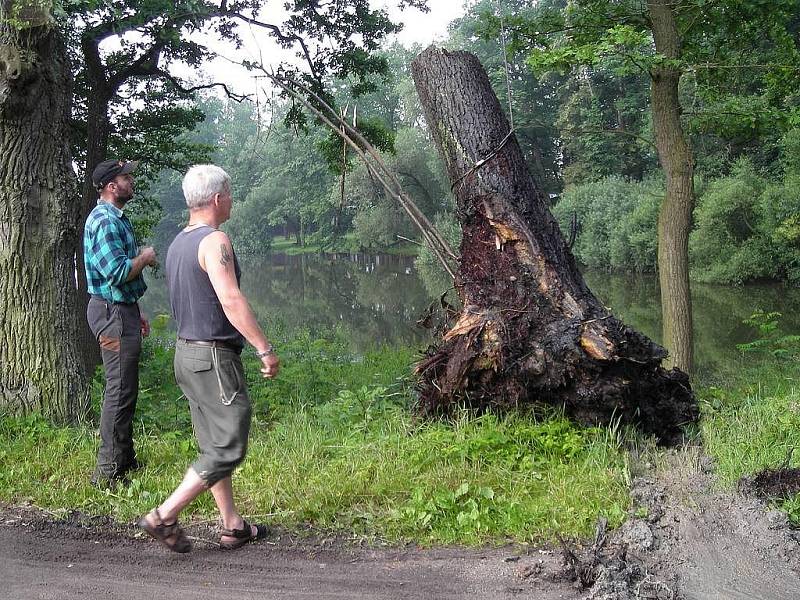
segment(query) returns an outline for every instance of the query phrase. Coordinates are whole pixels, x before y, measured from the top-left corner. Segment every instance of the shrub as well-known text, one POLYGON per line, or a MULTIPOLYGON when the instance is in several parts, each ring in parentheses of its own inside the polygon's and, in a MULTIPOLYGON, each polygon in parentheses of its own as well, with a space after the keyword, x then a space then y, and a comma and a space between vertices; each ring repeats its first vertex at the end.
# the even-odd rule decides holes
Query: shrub
POLYGON ((655 271, 657 256, 657 223, 658 211, 663 194, 660 182, 651 179, 641 182, 634 182, 615 176, 592 182, 573 186, 567 189, 553 211, 567 237, 573 215, 577 216, 579 231, 573 251, 579 262, 587 266, 604 270, 655 271))
POLYGON ((710 182, 707 191, 699 197, 694 215, 696 226, 690 237, 690 249, 693 279, 711 283, 738 284, 760 279, 787 280, 800 283, 800 253, 796 244, 798 217, 800 213, 800 196, 794 186, 793 177, 787 177, 783 183, 771 183, 759 175, 748 160, 740 160, 730 175, 710 182))

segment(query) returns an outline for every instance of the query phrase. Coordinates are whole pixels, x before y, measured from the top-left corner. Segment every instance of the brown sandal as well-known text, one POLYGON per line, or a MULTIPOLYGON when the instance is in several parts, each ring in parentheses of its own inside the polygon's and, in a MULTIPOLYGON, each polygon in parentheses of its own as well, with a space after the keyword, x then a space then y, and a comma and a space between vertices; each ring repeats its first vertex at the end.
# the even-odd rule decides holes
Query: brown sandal
POLYGON ((192 544, 176 520, 176 521, 170 524, 164 523, 159 513, 157 508, 149 513, 157 523, 155 526, 148 522, 146 516, 141 518, 138 522, 138 526, 173 552, 186 553, 192 549, 192 544))
POLYGON ((257 532, 253 535, 251 526, 247 521, 243 520, 243 524, 241 529, 233 529, 221 528, 220 533, 221 537, 232 537, 236 540, 229 542, 224 542, 220 539, 220 546, 224 549, 235 549, 240 547, 248 542, 263 539, 267 536, 268 530, 265 525, 259 524, 255 525, 257 532))

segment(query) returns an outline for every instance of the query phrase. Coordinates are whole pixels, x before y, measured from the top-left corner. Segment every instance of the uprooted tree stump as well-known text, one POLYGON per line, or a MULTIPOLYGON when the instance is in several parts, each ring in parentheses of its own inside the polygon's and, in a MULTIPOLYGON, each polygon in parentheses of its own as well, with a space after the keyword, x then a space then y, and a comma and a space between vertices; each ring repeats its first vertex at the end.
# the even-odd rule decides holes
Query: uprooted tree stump
POLYGON ((666 443, 675 440, 684 425, 698 419, 698 409, 686 374, 676 369, 667 372, 661 365, 667 351, 613 316, 588 289, 544 197, 526 166, 520 148, 478 58, 466 52, 452 52, 430 47, 412 62, 412 74, 429 127, 453 185, 463 236, 456 286, 464 307, 437 346, 431 346, 414 368, 419 380, 419 409, 426 414, 437 414, 456 406, 513 408, 540 403, 562 407, 569 416, 585 424, 608 423, 615 418, 632 423, 666 443))

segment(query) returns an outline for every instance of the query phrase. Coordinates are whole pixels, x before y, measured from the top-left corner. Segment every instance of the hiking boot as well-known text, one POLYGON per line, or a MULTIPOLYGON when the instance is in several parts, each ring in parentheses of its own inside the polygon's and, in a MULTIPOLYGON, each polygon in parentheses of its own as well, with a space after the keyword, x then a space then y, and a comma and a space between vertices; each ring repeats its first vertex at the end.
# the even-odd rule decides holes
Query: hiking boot
POLYGON ((96 468, 90 479, 91 485, 101 490, 115 490, 118 486, 127 487, 130 483, 130 479, 126 472, 117 472, 113 474, 109 474, 98 468, 96 468))

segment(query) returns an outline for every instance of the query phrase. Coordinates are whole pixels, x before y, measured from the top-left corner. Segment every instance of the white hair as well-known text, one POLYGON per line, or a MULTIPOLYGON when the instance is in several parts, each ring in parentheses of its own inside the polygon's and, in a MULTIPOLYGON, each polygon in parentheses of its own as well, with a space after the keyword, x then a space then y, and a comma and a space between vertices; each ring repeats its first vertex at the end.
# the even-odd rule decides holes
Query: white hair
POLYGON ((187 172, 182 181, 182 188, 188 209, 198 209, 209 205, 216 193, 225 194, 230 192, 230 176, 220 167, 210 164, 193 165, 187 172))

